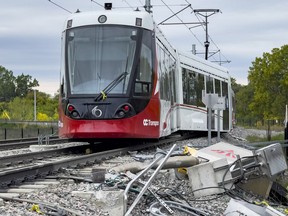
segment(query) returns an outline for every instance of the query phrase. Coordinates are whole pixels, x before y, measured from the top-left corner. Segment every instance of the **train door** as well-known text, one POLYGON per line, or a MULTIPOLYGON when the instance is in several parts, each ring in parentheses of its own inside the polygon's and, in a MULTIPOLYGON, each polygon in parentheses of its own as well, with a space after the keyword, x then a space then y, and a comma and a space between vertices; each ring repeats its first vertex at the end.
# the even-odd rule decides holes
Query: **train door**
POLYGON ((225 101, 225 105, 226 103, 225 108, 226 108, 223 112, 223 130, 229 130, 230 124, 230 112, 231 106, 230 108, 230 103, 228 95, 229 91, 228 93, 228 83, 224 82, 222 82, 222 96, 226 98, 225 101))
POLYGON ((170 123, 170 127, 172 132, 176 131, 177 129, 177 118, 176 95, 176 85, 175 81, 176 69, 176 64, 175 60, 172 59, 170 60, 174 62, 171 64, 170 77, 170 90, 171 98, 170 96, 171 102, 171 108, 170 123))
MULTIPOLYGON (((214 94, 214 81, 213 83, 214 79, 210 76, 206 76, 205 79, 206 77, 206 93, 209 94, 214 94)), ((215 130, 215 122, 216 124, 215 118, 216 114, 215 116, 215 110, 212 109, 211 112, 212 112, 211 121, 211 130, 215 130)), ((209 114, 208 109, 207 107, 207 130, 208 128, 209 114)))
POLYGON ((158 71, 160 90, 160 135, 161 137, 170 135, 171 134, 170 125, 170 119, 169 114, 171 106, 171 102, 170 83, 169 62, 169 54, 168 54, 166 49, 161 45, 163 44, 157 44, 158 64, 158 71))

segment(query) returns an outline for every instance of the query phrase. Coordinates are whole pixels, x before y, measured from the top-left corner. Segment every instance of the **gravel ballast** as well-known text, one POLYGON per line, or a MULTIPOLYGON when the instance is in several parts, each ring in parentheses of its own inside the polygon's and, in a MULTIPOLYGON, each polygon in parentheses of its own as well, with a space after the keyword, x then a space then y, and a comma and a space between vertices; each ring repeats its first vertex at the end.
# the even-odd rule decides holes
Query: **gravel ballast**
MULTIPOLYGON (((60 206, 75 212, 75 215, 81 214, 87 216, 92 215, 107 216, 110 214, 105 209, 101 208, 96 204, 96 200, 93 194, 97 191, 102 190, 120 190, 115 186, 106 186, 100 187, 101 185, 97 183, 80 182, 72 180, 63 179, 57 184, 51 184, 46 187, 47 188, 35 190, 33 193, 21 194, 19 198, 22 199, 33 200, 45 203, 49 203, 54 206, 53 212, 55 213, 55 207, 60 206), (83 198, 73 195, 72 191, 82 191, 91 192, 93 195, 88 198, 83 198)), ((195 208, 205 212, 209 215, 213 215, 218 216, 222 215, 227 207, 230 197, 224 194, 219 197, 214 195, 201 198, 203 201, 195 201, 189 181, 186 179, 179 179, 175 178, 175 173, 171 170, 161 170, 153 182, 152 185, 159 189, 159 193, 166 188, 166 191, 177 192, 177 196, 174 192, 175 197, 179 199, 184 198, 195 208)), ((18 215, 29 216, 40 215, 36 210, 32 210, 33 203, 27 202, 9 201, 0 199, 0 216, 13 216, 18 215)), ((254 135, 256 131, 250 130, 246 130, 242 128, 236 128, 230 132, 233 136, 241 138, 237 140, 228 135, 221 137, 221 141, 228 142, 231 144, 245 144, 245 138, 249 135, 254 135)), ((150 215, 150 205, 156 201, 149 196, 143 196, 133 211, 131 215, 150 215)), ((180 147, 187 145, 193 146, 196 148, 201 148, 208 145, 207 138, 198 138, 182 141, 176 144, 180 147)), ((124 156, 113 160, 112 166, 118 165, 114 161, 131 162, 134 160, 129 156, 124 156)), ((148 150, 139 152, 137 154, 149 155, 154 154, 156 150, 148 150)), ((132 203, 137 194, 135 193, 129 193, 128 205, 132 203)), ((71 213, 66 213, 61 207, 58 211, 58 215, 74 215, 71 213)), ((174 215, 190 215, 176 210, 174 215)), ((49 210, 40 204, 40 211, 46 211, 49 210)), ((153 174, 150 171, 145 177, 145 181, 153 174)), ((217 143, 217 139, 212 137, 212 144, 217 143)), ((68 169, 66 173, 62 173, 57 175, 67 175, 67 173, 72 173, 68 169)), ((266 131, 257 132, 265 135, 266 131)), ((106 165, 109 164, 109 159, 106 163, 106 165)), ((121 211, 118 216, 122 215, 121 211)), ((137 191, 139 188, 135 188, 137 191)))

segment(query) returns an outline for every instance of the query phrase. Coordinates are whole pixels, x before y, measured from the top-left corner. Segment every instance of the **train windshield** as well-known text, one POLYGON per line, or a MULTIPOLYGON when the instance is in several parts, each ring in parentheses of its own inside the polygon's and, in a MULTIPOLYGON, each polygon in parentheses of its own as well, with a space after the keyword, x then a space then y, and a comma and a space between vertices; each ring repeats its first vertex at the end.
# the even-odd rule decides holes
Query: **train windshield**
POLYGON ((137 28, 118 26, 86 26, 73 29, 67 30, 66 58, 69 77, 71 94, 97 94, 107 87, 114 80, 122 74, 126 74, 119 83, 111 88, 109 94, 125 94, 127 91, 129 80, 135 55, 136 45, 137 40, 139 34, 137 28))

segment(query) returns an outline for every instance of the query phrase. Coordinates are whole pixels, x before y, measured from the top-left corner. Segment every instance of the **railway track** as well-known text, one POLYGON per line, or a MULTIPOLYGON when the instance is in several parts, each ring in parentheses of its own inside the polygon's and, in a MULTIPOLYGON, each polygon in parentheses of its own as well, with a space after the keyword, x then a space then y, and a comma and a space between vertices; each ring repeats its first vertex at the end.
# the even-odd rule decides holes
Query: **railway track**
MULTIPOLYGON (((163 143, 172 143, 183 139, 183 137, 175 137, 176 139, 162 140, 162 142, 146 143, 148 145, 140 147, 135 145, 134 148, 125 147, 116 149, 115 151, 107 150, 100 152, 87 155, 83 155, 83 150, 79 151, 82 155, 79 154, 69 155, 69 153, 61 159, 68 164, 61 164, 60 157, 51 156, 37 161, 38 169, 40 169, 42 161, 47 165, 42 165, 43 169, 37 172, 37 167, 34 172, 28 173, 30 175, 24 176, 26 173, 24 169, 18 181, 10 181, 14 176, 7 176, 7 184, 1 185, 0 192, 0 199, 5 200, 5 210, 0 208, 0 215, 6 215, 7 211, 11 215, 32 215, 31 208, 36 204, 42 205, 41 210, 54 209, 53 214, 58 209, 61 215, 70 215, 68 209, 72 215, 99 215, 103 216, 107 215, 107 210, 99 207, 96 203, 105 201, 109 202, 108 208, 111 209, 110 205, 111 197, 98 200, 94 198, 103 192, 108 191, 112 193, 118 192, 125 188, 125 185, 120 185, 121 181, 128 183, 125 178, 115 181, 113 186, 113 181, 117 173, 110 172, 106 172, 105 177, 105 181, 101 183, 95 183, 91 178, 96 169, 112 170, 116 167, 120 167, 135 161, 134 153, 124 155, 128 151, 138 151, 135 155, 145 158, 145 156, 150 157, 155 153, 155 148, 149 148, 149 146, 156 146, 165 149, 170 148, 170 145, 164 146, 163 143), (92 158, 88 159, 83 158, 87 156, 92 158)), ((174 169, 162 171, 153 182, 153 187, 171 187, 171 189, 177 188, 177 191, 190 201, 194 208, 209 210, 212 215, 218 216, 222 215, 226 208, 230 198, 226 196, 213 200, 205 201, 206 197, 200 202, 197 201, 193 202, 194 198, 191 194, 191 189, 188 180, 178 180, 175 176, 174 169)), ((176 143, 181 147, 188 145, 197 148, 207 147, 207 137, 203 138, 184 140, 176 143)), ((150 202, 140 202, 133 211, 133 215, 137 216, 144 215, 148 215, 147 210, 150 202)), ((134 201, 135 192, 139 188, 135 187, 135 191, 129 193, 130 197, 128 201, 134 201)), ((231 137, 222 136, 221 141, 232 143, 231 137)), ((98 148, 91 149, 92 152, 102 148, 101 145, 93 145, 98 148)), ((216 144, 216 138, 211 140, 216 144)), ((239 144, 236 140, 234 144, 239 144)), ((35 164, 30 163, 30 167, 35 164)), ((128 202, 128 207, 132 204, 128 202)))
POLYGON ((42 140, 37 137, 31 138, 7 140, 0 140, 0 151, 13 149, 26 148, 30 146, 31 145, 35 145, 39 144, 39 141, 42 144, 51 144, 63 143, 69 141, 66 139, 60 138, 57 136, 50 136, 48 142, 48 143, 44 140, 42 138, 42 140), (45 143, 42 142, 45 141, 45 143))
MULTIPOLYGON (((106 150, 99 152, 84 155, 86 148, 93 147, 97 149, 97 145, 90 146, 88 145, 77 146, 60 149, 22 154, 18 155, 9 156, 0 158, 0 164, 2 164, 0 170, 0 188, 4 188, 10 185, 16 184, 20 184, 26 180, 28 180, 45 177, 50 174, 54 174, 64 168, 84 166, 90 164, 99 163, 107 159, 118 156, 126 154, 130 151, 142 150, 148 148, 171 143, 191 137, 189 134, 185 136, 175 136, 155 142, 148 142, 144 144, 143 143, 136 145, 119 148, 110 150, 106 150), (66 154, 63 158, 58 156, 62 154, 66 154), (75 154, 76 151, 79 154, 75 154), (55 155, 57 156, 55 159, 55 155)), ((99 144, 100 149, 104 147, 99 144)))

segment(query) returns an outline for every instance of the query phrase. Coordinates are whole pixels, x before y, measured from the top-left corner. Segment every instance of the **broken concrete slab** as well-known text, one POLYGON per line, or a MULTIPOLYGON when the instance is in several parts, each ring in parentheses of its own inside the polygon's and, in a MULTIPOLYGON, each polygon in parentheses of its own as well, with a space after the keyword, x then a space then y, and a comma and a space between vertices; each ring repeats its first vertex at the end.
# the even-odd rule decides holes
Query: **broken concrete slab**
POLYGON ((101 209, 104 211, 108 212, 109 215, 120 215, 124 210, 123 195, 124 191, 120 190, 114 190, 104 191, 100 190, 102 191, 73 191, 71 192, 72 196, 75 196, 83 198, 88 200, 93 199, 97 208, 101 209))
POLYGON ((71 195, 75 197, 80 197, 86 199, 90 199, 95 196, 93 195, 96 194, 92 191, 73 191, 72 190, 71 195))
MULTIPOLYGON (((278 143, 272 144, 263 148, 253 151, 226 143, 220 142, 202 149, 197 152, 197 156, 207 159, 209 162, 192 167, 188 169, 189 171, 188 176, 193 189, 200 189, 200 186, 204 187, 214 187, 221 186, 222 181, 228 181, 233 179, 236 180, 242 179, 246 180, 238 184, 242 189, 247 190, 267 198, 269 194, 273 180, 279 174, 285 171, 287 167, 286 159, 282 150, 282 146, 278 143), (253 180, 256 175, 257 179, 253 180), (222 178, 225 174, 225 179, 222 178), (223 165, 223 158, 225 162, 223 165)), ((214 188, 210 190, 206 193, 199 190, 201 195, 208 195, 213 193, 219 193, 222 190, 214 188)), ((225 188, 230 188, 228 184, 225 188)), ((196 194, 197 197, 198 190, 196 194)))
POLYGON ((207 159, 210 161, 214 161, 218 160, 222 158, 226 158, 228 162, 228 164, 230 164, 237 160, 237 156, 235 155, 239 155, 240 157, 253 156, 253 152, 250 150, 233 145, 230 144, 225 142, 221 142, 214 144, 205 148, 203 148, 197 151, 197 153, 196 153, 198 157, 207 159))
POLYGON ((284 214, 278 211, 270 206, 260 206, 256 205, 240 200, 231 199, 224 213, 224 215, 235 216, 243 215, 256 216, 285 216, 284 214))
POLYGON ((224 188, 220 188, 223 182, 226 188, 230 189, 232 187, 232 183, 231 181, 232 177, 230 171, 227 171, 227 167, 228 163, 226 159, 224 158, 223 158, 212 162, 208 162, 197 165, 187 168, 187 170, 189 181, 193 191, 196 190, 194 193, 194 196, 197 197, 205 196, 209 195, 222 193, 225 191, 224 188))
POLYGON ((124 191, 120 190, 115 190, 109 191, 111 190, 107 191, 96 191, 95 194, 95 198, 96 200, 95 205, 99 208, 100 208, 109 213, 109 215, 122 215, 122 214, 124 210, 124 201, 123 199, 124 191))

